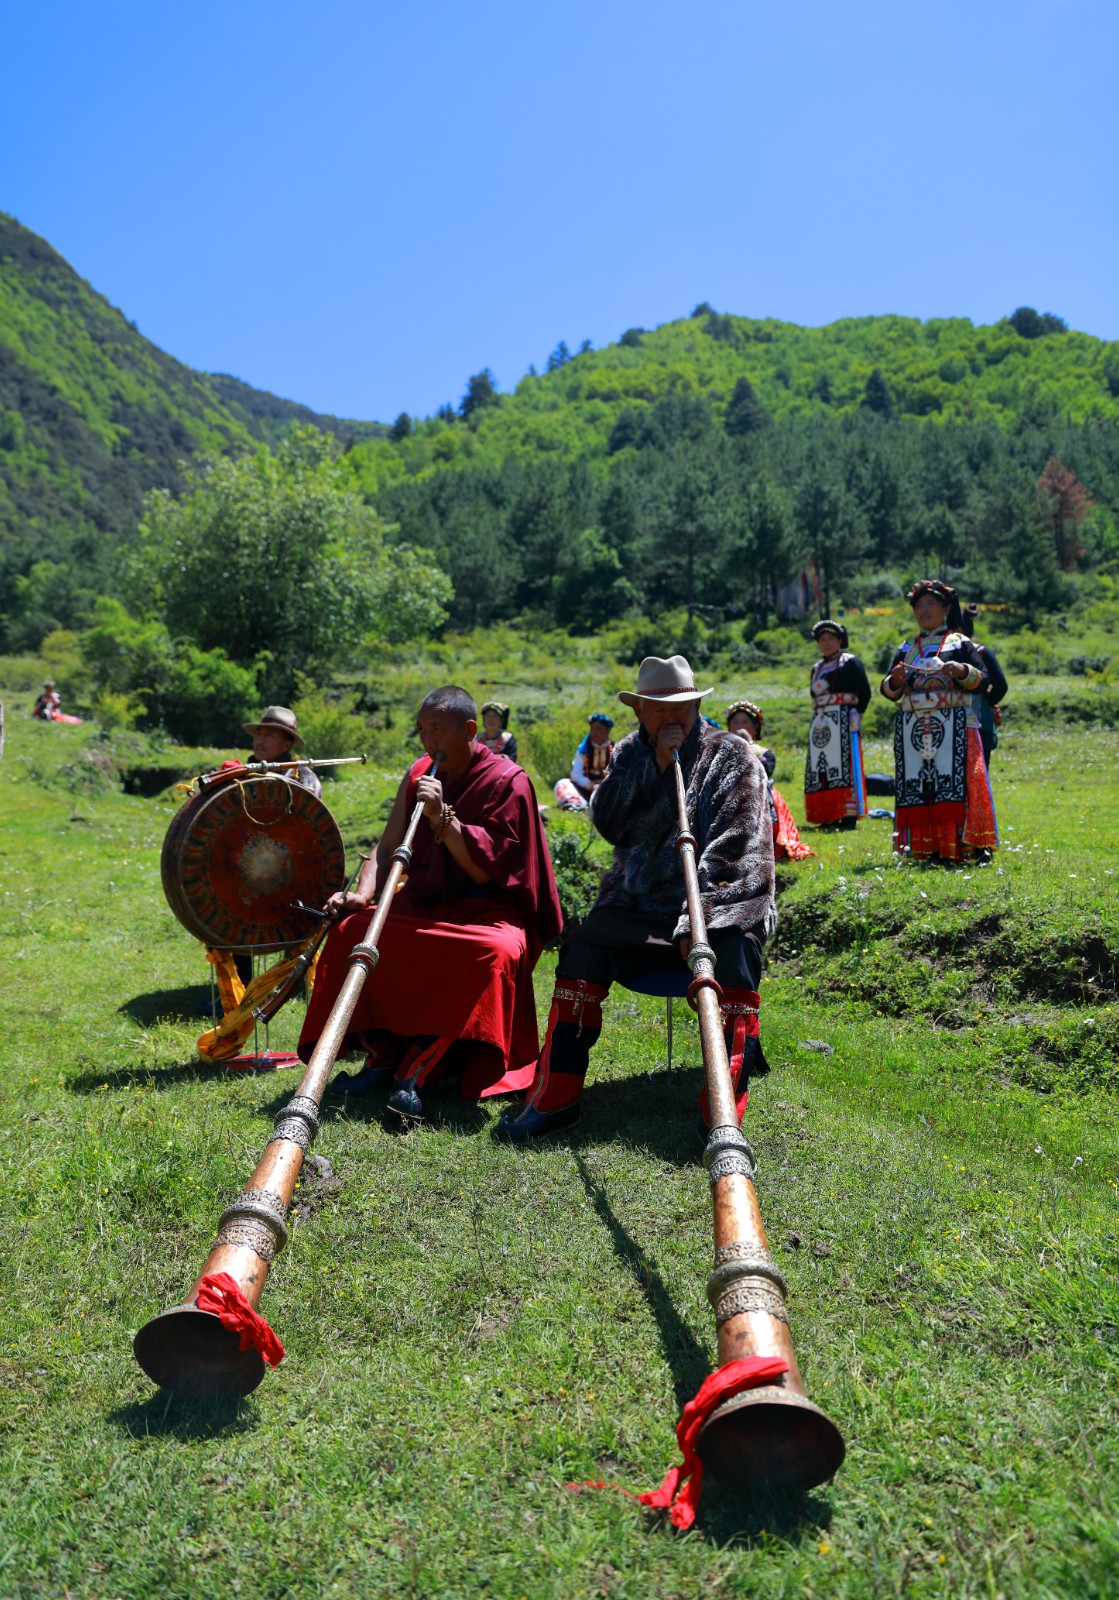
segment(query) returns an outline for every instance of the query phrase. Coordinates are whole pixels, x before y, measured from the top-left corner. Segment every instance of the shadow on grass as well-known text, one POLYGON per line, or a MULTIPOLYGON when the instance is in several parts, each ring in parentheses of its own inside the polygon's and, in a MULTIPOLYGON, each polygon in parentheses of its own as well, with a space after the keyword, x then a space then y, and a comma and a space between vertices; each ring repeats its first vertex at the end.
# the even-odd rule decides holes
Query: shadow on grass
POLYGON ((130 1402, 110 1412, 107 1419, 130 1438, 172 1437, 181 1441, 206 1440, 252 1431, 257 1421, 255 1408, 243 1398, 217 1397, 204 1400, 190 1400, 161 1388, 147 1400, 130 1402))
POLYGON ((152 991, 135 996, 118 1007, 118 1013, 127 1016, 142 1027, 150 1027, 161 1021, 187 1021, 203 1023, 210 1017, 211 992, 208 986, 196 984, 171 989, 152 991))
POLYGON ((614 1212, 605 1189, 588 1167, 581 1153, 575 1149, 573 1159, 591 1203, 610 1236, 616 1255, 631 1274, 647 1302, 658 1328, 663 1352, 672 1372, 677 1401, 680 1408, 693 1396, 706 1375, 707 1355, 677 1310, 665 1284, 643 1249, 627 1231, 614 1212))
POLYGON ((833 1508, 820 1492, 794 1493, 758 1491, 746 1498, 712 1477, 706 1477, 695 1526, 713 1543, 726 1548, 766 1548, 776 1542, 794 1545, 816 1538, 831 1526, 833 1508))
POLYGON ((87 1071, 67 1079, 65 1085, 68 1091, 84 1095, 93 1094, 104 1089, 113 1090, 142 1086, 160 1090, 171 1089, 184 1082, 209 1080, 231 1076, 229 1069, 196 1059, 189 1062, 170 1067, 150 1068, 139 1065, 108 1071, 87 1071))

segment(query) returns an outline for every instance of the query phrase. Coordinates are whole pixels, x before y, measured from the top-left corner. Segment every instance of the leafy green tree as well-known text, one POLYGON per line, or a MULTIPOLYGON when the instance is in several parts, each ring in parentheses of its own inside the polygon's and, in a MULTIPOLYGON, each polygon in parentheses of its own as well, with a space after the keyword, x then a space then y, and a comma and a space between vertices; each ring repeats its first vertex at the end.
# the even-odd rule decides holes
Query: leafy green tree
POLYGON ((572 360, 571 352, 565 341, 561 340, 548 357, 545 371, 550 372, 557 370, 572 360))
POLYGON ((636 348, 641 346, 643 342, 643 336, 647 330, 640 327, 633 327, 626 330, 621 336, 618 342, 624 348, 636 348))
POLYGON ((1067 324, 1063 319, 1050 312, 1039 314, 1033 307, 1019 307, 1008 319, 1009 323, 1022 338, 1030 340, 1039 338, 1049 334, 1068 332, 1067 324))
POLYGON ((290 693, 298 669, 316 674, 338 666, 366 635, 395 638, 437 628, 445 617, 451 585, 429 560, 391 541, 394 532, 356 493, 333 440, 311 427, 296 427, 277 454, 234 459, 206 457, 190 467, 181 499, 159 490, 147 495, 139 534, 126 559, 123 582, 138 611, 162 621, 173 638, 186 640, 204 651, 220 647, 242 666, 254 663, 264 649, 271 654, 262 685, 266 694, 281 699, 290 693))
POLYGON ((619 556, 599 529, 590 528, 568 533, 560 546, 553 583, 552 609, 556 622, 562 626, 590 632, 624 613, 638 600, 637 591, 623 574, 619 556))
POLYGON ((460 404, 459 413, 464 420, 469 420, 485 407, 495 404, 498 398, 498 386, 491 371, 488 367, 469 378, 466 391, 460 404))
POLYGON ((396 418, 389 430, 388 437, 394 443, 398 443, 411 436, 414 430, 412 419, 408 413, 402 411, 396 418))
POLYGON ((729 437, 742 437, 770 425, 772 418, 760 400, 749 378, 741 375, 736 383, 724 415, 724 428, 729 437))

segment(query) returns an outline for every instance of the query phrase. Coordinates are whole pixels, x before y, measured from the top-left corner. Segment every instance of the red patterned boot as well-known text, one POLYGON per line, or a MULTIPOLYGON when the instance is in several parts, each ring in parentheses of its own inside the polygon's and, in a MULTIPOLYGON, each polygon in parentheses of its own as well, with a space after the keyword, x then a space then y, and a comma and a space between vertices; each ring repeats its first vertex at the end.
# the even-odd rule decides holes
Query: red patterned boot
POLYGON ((558 978, 554 991, 545 1040, 531 1088, 519 1113, 506 1112, 496 1129, 498 1138, 519 1144, 570 1126, 579 1120, 581 1098, 591 1050, 600 1035, 602 1023, 602 1003, 609 990, 586 980, 558 978))
MULTIPOLYGON (((735 1092, 737 1120, 740 1125, 748 1100, 748 1083, 750 1076, 760 1076, 769 1071, 760 1047, 759 1030, 760 995, 754 990, 725 988, 722 992, 721 1008, 732 1088, 735 1092)), ((700 1108, 705 1123, 710 1127, 710 1116, 707 1095, 705 1089, 700 1096, 700 1108)))

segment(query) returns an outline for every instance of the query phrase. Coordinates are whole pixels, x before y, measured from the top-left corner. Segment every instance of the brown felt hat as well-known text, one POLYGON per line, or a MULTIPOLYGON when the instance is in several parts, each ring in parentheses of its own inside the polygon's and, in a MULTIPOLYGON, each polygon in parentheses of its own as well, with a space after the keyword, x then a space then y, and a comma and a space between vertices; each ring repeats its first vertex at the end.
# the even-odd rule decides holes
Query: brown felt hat
POLYGON ((636 708, 641 700, 657 701, 661 703, 674 704, 700 700, 712 692, 712 687, 697 691, 694 685, 694 675, 689 663, 681 654, 668 658, 646 657, 640 665, 635 691, 620 691, 617 699, 630 706, 636 708))
POLYGON ((289 735, 295 746, 303 747, 304 741, 297 731, 297 717, 292 709, 282 706, 269 706, 264 712, 258 721, 244 723, 244 729, 252 736, 259 728, 273 727, 289 735))

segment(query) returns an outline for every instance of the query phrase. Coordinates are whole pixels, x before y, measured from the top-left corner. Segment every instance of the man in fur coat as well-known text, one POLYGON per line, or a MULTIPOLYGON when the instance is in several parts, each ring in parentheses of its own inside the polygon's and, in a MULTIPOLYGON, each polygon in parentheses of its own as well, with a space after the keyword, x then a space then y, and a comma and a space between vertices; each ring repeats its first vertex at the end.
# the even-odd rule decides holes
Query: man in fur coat
POLYGON ((625 984, 655 972, 679 973, 690 942, 683 870, 675 847, 679 829, 672 753, 678 750, 686 787, 688 815, 697 841, 700 892, 723 999, 724 1023, 740 1118, 746 1101, 746 1078, 768 1071, 758 1041, 758 992, 764 943, 776 924, 774 858, 765 769, 739 737, 710 726, 699 715, 700 700, 712 690, 696 690, 689 662, 680 655, 642 661, 635 692, 622 691, 618 698, 635 710, 639 727, 615 745, 610 768, 590 800, 593 824, 614 849, 614 859, 588 918, 566 937, 560 955, 546 1038, 524 1107, 503 1117, 498 1135, 519 1143, 576 1123, 591 1050, 601 1031, 602 1003, 615 979, 625 984))

